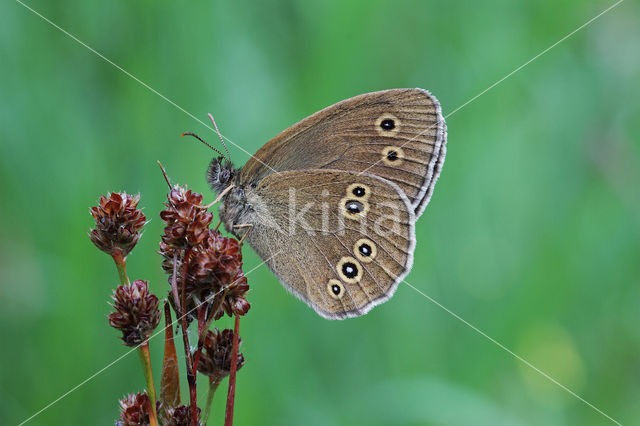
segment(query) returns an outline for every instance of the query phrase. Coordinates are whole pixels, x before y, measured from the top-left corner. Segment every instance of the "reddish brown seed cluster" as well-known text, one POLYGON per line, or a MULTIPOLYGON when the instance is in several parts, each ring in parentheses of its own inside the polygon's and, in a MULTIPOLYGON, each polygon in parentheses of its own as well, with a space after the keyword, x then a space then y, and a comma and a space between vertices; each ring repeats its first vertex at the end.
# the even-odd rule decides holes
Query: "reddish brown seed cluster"
MULTIPOLYGON (((166 224, 159 252, 163 257, 163 270, 173 275, 175 262, 176 281, 184 286, 186 294, 186 305, 184 310, 190 321, 196 316, 197 307, 203 305, 209 314, 213 314, 215 319, 220 318, 225 312, 229 315, 245 315, 251 306, 245 297, 249 287, 242 271, 242 258, 241 247, 236 239, 225 237, 215 230, 209 228, 213 216, 201 208, 202 196, 183 187, 176 186, 170 191, 166 208, 160 215, 166 224), (212 306, 216 306, 216 312, 210 312, 212 306)), ((171 293, 170 299, 175 308, 175 302, 171 293)))
POLYGON ((130 285, 120 285, 114 292, 112 298, 114 311, 109 316, 109 324, 123 333, 122 339, 127 346, 137 346, 146 341, 159 323, 161 318, 161 314, 158 308, 159 302, 157 297, 149 292, 147 281, 137 280, 130 285))
POLYGON ((212 221, 213 215, 201 207, 201 203, 203 198, 201 194, 195 193, 183 187, 176 185, 168 195, 168 202, 164 204, 167 208, 160 213, 160 216, 166 224, 162 238, 161 246, 161 250, 168 249, 183 249, 189 246, 200 244, 207 235, 209 225, 212 221))
POLYGON ((137 243, 141 235, 140 231, 146 222, 145 215, 137 207, 140 199, 139 195, 132 196, 128 194, 114 192, 100 198, 99 206, 90 207, 90 213, 95 221, 95 228, 90 231, 90 239, 100 250, 113 256, 120 256, 124 259, 137 243))
MULTIPOLYGON (((213 331, 209 330, 206 335, 203 350, 198 367, 199 372, 209 377, 215 382, 220 382, 230 374, 233 339, 234 330, 226 329, 221 332, 217 328, 213 331)), ((243 366, 245 362, 243 354, 238 353, 237 366, 238 371, 243 366)), ((239 344, 241 343, 241 339, 239 339, 239 344)))
MULTIPOLYGON (((181 405, 173 409, 168 410, 168 416, 162 424, 165 426, 190 426, 193 424, 191 418, 191 410, 189 406, 181 405)), ((201 411, 199 407, 197 410, 198 418, 196 421, 199 426, 200 424, 200 417, 201 411)))
POLYGON ((119 401, 121 414, 119 419, 115 423, 116 426, 137 426, 148 425, 150 424, 149 415, 149 409, 151 406, 150 400, 146 393, 139 393, 137 394, 130 394, 119 401))

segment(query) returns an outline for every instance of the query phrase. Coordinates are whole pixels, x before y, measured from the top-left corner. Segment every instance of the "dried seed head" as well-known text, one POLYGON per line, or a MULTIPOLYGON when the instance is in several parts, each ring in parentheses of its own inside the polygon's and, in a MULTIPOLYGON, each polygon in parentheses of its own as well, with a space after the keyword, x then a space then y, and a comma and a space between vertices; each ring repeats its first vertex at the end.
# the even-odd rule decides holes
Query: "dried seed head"
POLYGON ((230 284, 242 266, 242 254, 237 239, 225 237, 214 230, 209 230, 205 239, 203 239, 202 244, 193 251, 192 255, 188 260, 188 281, 201 286, 212 284, 223 286, 230 284))
MULTIPOLYGON (((234 331, 230 329, 226 329, 221 332, 216 328, 214 331, 210 330, 206 333, 203 349, 200 360, 198 364, 198 371, 203 374, 210 377, 213 381, 220 382, 230 374, 233 340, 234 331)), ((238 353, 237 366, 238 371, 245 363, 245 359, 242 353, 238 353)), ((240 345, 241 341, 240 337, 238 345, 240 345)))
MULTIPOLYGON (((191 410, 189 406, 182 405, 173 409, 169 409, 165 420, 163 424, 166 426, 191 426, 191 410)), ((198 418, 198 425, 200 425, 199 419, 201 411, 200 408, 197 408, 198 418)))
POLYGON ((164 204, 167 208, 160 213, 160 216, 166 224, 162 237, 161 248, 161 254, 167 258, 172 259, 174 250, 178 250, 199 244, 207 235, 209 225, 212 221, 213 215, 204 209, 200 208, 203 196, 184 187, 176 185, 168 195, 168 202, 164 204))
POLYGON ((99 205, 90 208, 90 213, 95 221, 95 228, 91 230, 89 235, 92 242, 101 250, 113 256, 122 256, 124 259, 135 246, 141 235, 140 231, 145 224, 146 218, 142 211, 137 208, 140 199, 139 195, 132 196, 128 194, 114 192, 100 198, 99 205))
POLYGON ((149 292, 147 281, 137 280, 128 286, 118 286, 112 295, 114 312, 109 315, 109 322, 111 326, 120 330, 123 334, 122 339, 127 346, 136 346, 146 341, 150 336, 153 331, 158 325, 161 318, 161 314, 158 308, 159 301, 157 297, 149 292))
POLYGON ((119 419, 115 423, 116 426, 143 426, 150 425, 149 414, 149 410, 151 406, 150 400, 146 393, 140 393, 136 394, 130 394, 119 401, 121 414, 119 419))
MULTIPOLYGON (((209 230, 207 236, 199 245, 192 248, 187 256, 186 265, 182 262, 178 262, 177 273, 177 282, 181 284, 185 270, 187 271, 185 284, 186 298, 185 312, 189 321, 193 320, 196 315, 196 307, 202 305, 208 311, 214 306, 218 306, 215 316, 217 320, 226 312, 231 316, 235 314, 242 316, 249 310, 250 306, 245 297, 249 287, 242 271, 242 256, 241 249, 237 240, 223 236, 215 230, 209 230)), ((173 297, 170 293, 169 299, 174 306, 173 297)), ((173 271, 173 259, 171 259, 171 271, 173 271)), ((164 264, 168 263, 166 258, 164 264)))
POLYGON ((222 317, 225 312, 231 317, 234 315, 243 316, 250 310, 250 304, 246 299, 246 295, 249 290, 249 286, 242 270, 238 270, 237 274, 226 288, 224 292, 223 300, 218 310, 214 315, 214 319, 218 319, 222 317))

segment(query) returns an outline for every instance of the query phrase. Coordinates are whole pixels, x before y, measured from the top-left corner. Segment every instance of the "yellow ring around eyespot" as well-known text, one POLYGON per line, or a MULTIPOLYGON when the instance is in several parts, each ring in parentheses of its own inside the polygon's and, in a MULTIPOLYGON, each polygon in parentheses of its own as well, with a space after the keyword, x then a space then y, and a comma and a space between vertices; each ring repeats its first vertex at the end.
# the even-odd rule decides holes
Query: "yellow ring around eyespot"
POLYGON ((339 207, 342 215, 350 219, 355 220, 359 220, 364 217, 365 217, 369 210, 369 204, 366 200, 362 199, 358 199, 357 197, 345 197, 341 199, 339 207), (363 206, 363 210, 359 212, 355 213, 349 212, 346 208, 346 203, 350 201, 355 201, 361 203, 363 206))
POLYGON ((385 146, 382 151, 382 161, 387 165, 392 166, 396 166, 401 165, 405 156, 404 152, 401 147, 393 146, 385 146), (393 160, 389 159, 388 156, 392 152, 396 152, 396 158, 393 160))
POLYGON ((375 123, 375 128, 379 135, 384 136, 395 136, 398 132, 401 125, 401 121, 395 116, 389 113, 385 113, 378 118, 375 123), (388 119, 393 120, 394 124, 394 128, 390 130, 386 130, 381 127, 382 122, 388 119))
POLYGON ((360 201, 363 200, 367 201, 370 195, 371 195, 371 191, 370 187, 364 184, 358 183, 354 183, 350 185, 349 185, 346 190, 346 197, 353 197, 352 199, 360 201), (364 189, 365 193, 363 196, 357 196, 352 192, 359 187, 360 187, 364 189))
POLYGON ((365 263, 369 263, 373 261, 377 254, 377 247, 374 242, 367 238, 362 238, 357 241, 354 245, 353 251, 356 257, 361 261, 365 263), (368 256, 362 254, 359 249, 362 244, 366 244, 370 246, 371 252, 368 256))
POLYGON ((362 267, 358 261, 352 257, 346 256, 341 258, 336 267, 338 275, 344 282, 349 283, 357 283, 362 279, 363 273, 362 267), (356 275, 350 278, 346 276, 342 270, 343 266, 347 263, 352 263, 355 267, 357 271, 356 275))
POLYGON ((343 296, 345 291, 343 285, 339 280, 333 279, 328 280, 327 288, 330 296, 334 299, 338 300, 342 299, 343 296), (333 286, 337 286, 340 289, 338 294, 335 294, 333 290, 333 286))

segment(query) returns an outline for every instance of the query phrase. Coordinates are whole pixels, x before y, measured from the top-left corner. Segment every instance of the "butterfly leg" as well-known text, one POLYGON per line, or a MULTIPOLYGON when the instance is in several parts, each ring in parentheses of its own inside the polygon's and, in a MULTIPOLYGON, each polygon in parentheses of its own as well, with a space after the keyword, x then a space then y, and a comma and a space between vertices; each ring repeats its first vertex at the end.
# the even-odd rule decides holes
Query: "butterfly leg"
POLYGON ((237 224, 239 225, 234 225, 234 228, 249 228, 246 233, 242 236, 239 242, 240 245, 242 245, 245 239, 253 227, 255 225, 251 224, 237 224))

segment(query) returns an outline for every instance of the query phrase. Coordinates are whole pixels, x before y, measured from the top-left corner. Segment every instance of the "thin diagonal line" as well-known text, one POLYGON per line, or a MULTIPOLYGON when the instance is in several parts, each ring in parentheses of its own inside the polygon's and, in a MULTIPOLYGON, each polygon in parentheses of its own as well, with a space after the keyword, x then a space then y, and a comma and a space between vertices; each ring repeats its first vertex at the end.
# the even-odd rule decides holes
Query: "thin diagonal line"
MULTIPOLYGON (((187 115, 214 132, 214 128, 209 125, 170 99, 135 76, 93 48, 46 17, 20 0, 14 0, 18 3, 72 39, 105 61, 113 66, 126 75, 140 84, 144 87, 187 115)), ((220 135, 230 143, 274 172, 277 171, 265 163, 225 136, 220 135)))
POLYGON ((405 280, 401 281, 445 311, 499 347, 544 377, 564 390, 616 424, 621 425, 620 423, 586 400, 565 386, 543 371, 538 368, 522 357, 518 355, 496 340, 443 305, 405 280))
MULTIPOLYGON (((96 372, 51 402, 29 417, 17 425, 20 426, 28 422, 78 389, 115 364, 139 348, 143 343, 126 352, 107 365, 96 372)), ((200 306, 226 289, 226 288, 212 295, 179 318, 176 318, 171 324, 171 328, 184 317, 195 311, 200 306)), ((274 257, 280 254, 281 251, 266 260, 264 260, 259 264, 247 272, 245 277, 263 265, 274 257)), ((165 326, 159 331, 151 336, 148 341, 163 333, 167 327, 165 326)))
POLYGON ((625 0, 619 0, 574 30, 524 63, 505 76, 500 79, 472 98, 444 116, 444 118, 447 118, 454 114, 472 102, 522 69, 558 45, 602 16, 623 2, 625 0))
MULTIPOLYGON (((594 21, 614 8, 625 0, 619 0, 592 18, 560 39, 500 79, 492 84, 482 91, 447 114, 443 115, 443 120, 448 118, 473 102, 486 93, 543 55, 590 24, 594 21)), ((408 140, 399 147, 402 148, 430 130, 438 126, 441 123, 436 123, 429 126, 425 129, 408 140)), ((382 162, 380 158, 364 169, 357 173, 358 176, 363 174, 382 162)), ((341 182, 333 182, 336 183, 340 183, 351 182, 349 181, 345 181, 341 182)))
MULTIPOLYGON (((489 91, 494 88, 519 71, 530 64, 534 61, 548 52, 552 49, 584 28, 602 16, 610 11, 625 0, 618 0, 618 1, 605 9, 548 47, 506 75, 486 88, 482 91, 447 114, 443 115, 444 120, 448 118, 470 104, 489 91)), ((401 149, 417 138, 438 125, 440 123, 435 123, 413 137, 400 146, 401 149)), ((359 173, 364 173, 381 162, 382 160, 380 159, 359 173)))

